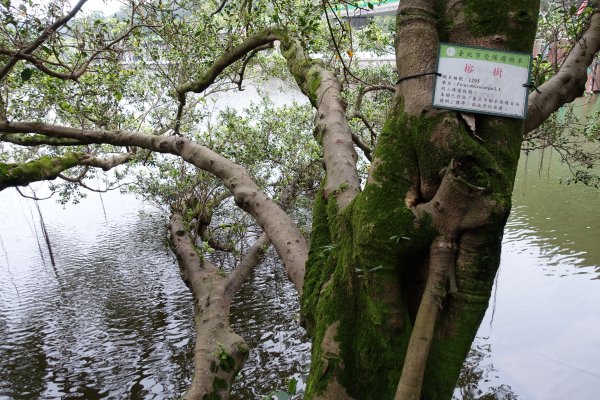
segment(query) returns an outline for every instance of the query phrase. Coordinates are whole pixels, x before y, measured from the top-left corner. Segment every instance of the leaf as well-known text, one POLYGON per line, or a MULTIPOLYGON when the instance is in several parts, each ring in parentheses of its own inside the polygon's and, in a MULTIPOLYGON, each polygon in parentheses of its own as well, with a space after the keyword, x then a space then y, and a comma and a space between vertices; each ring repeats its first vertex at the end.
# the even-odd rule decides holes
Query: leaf
POLYGON ((295 379, 293 378, 289 380, 288 387, 287 389, 289 394, 293 395, 296 394, 297 388, 297 382, 299 382, 295 379))
POLYGON ((369 2, 367 5, 370 10, 373 10, 374 9, 374 5, 373 4, 369 2))
POLYGON ((33 71, 31 68, 25 68, 21 73, 21 78, 23 82, 27 81, 31 78, 33 71))

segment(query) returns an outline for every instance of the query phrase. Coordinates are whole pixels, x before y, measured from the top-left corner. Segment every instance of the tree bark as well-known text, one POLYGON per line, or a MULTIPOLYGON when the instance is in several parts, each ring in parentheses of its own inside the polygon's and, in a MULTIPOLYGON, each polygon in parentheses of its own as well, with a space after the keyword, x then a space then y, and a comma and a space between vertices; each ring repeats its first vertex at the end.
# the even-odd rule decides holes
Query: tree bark
POLYGON ((557 74, 547 81, 529 96, 527 117, 524 128, 525 133, 532 131, 538 127, 553 113, 565 104, 573 101, 584 93, 588 74, 587 69, 591 64, 600 48, 600 7, 596 1, 589 24, 582 37, 578 40, 557 74))
POLYGON ((360 181, 356 167, 357 155, 353 145, 352 134, 345 113, 345 107, 341 92, 341 84, 335 75, 326 69, 321 61, 312 59, 305 53, 304 49, 298 40, 291 36, 280 34, 283 54, 287 60, 289 69, 302 91, 310 100, 317 111, 316 129, 318 140, 322 143, 326 173, 326 184, 322 194, 327 197, 334 196, 340 210, 346 207, 354 198, 360 190, 360 181))
POLYGON ((218 399, 228 399, 233 379, 241 369, 248 356, 249 348, 244 339, 232 330, 229 321, 230 306, 234 295, 239 289, 254 267, 262 261, 269 244, 268 236, 264 232, 253 245, 235 270, 228 276, 202 256, 195 246, 192 238, 185 225, 182 214, 175 210, 170 218, 171 246, 177 257, 183 279, 190 289, 194 298, 195 310, 196 343, 194 353, 194 373, 191 385, 182 398, 191 400, 218 399))

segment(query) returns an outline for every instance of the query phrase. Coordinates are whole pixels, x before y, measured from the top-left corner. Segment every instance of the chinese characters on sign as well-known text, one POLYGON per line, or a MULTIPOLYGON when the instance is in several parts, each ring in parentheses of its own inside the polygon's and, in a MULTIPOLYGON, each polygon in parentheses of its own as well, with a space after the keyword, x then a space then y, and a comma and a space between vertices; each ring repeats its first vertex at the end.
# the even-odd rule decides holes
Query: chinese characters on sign
POLYGON ((523 85, 529 82, 529 73, 531 62, 531 56, 527 54, 459 46, 441 43, 439 52, 437 71, 440 75, 436 79, 433 98, 433 107, 465 111, 498 115, 524 119, 526 111, 526 103, 528 91, 523 85))

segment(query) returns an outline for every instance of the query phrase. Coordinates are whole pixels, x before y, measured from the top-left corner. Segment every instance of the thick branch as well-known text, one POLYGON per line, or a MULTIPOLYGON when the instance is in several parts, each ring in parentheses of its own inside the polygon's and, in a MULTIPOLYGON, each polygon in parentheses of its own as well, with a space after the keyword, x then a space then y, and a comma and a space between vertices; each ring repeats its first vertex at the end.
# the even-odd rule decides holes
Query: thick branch
POLYGON ((192 400, 210 398, 227 399, 233 378, 241 369, 248 355, 248 346, 242 337, 233 332, 229 323, 230 299, 226 299, 225 293, 228 280, 220 274, 220 270, 199 255, 192 238, 185 226, 183 216, 178 212, 173 212, 170 220, 171 246, 177 257, 183 279, 190 289, 194 298, 196 337, 194 356, 195 371, 190 387, 183 397, 192 400), (225 386, 218 382, 226 382, 225 386))
POLYGON ((0 163, 0 191, 8 187, 19 186, 24 186, 32 182, 47 180, 52 180, 58 177, 61 172, 80 164, 80 156, 73 154, 69 154, 61 157, 52 157, 46 156, 24 163, 12 164, 0 163))
POLYGON ((587 78, 587 69, 594 59, 595 55, 600 49, 600 12, 596 11, 592 16, 588 27, 581 39, 577 41, 573 49, 556 75, 539 87, 540 93, 534 91, 529 95, 528 106, 528 115, 524 127, 525 134, 535 129, 555 111, 565 104, 573 101, 584 92, 587 78))
POLYGON ((440 307, 447 294, 456 292, 456 270, 457 238, 463 231, 480 227, 487 223, 492 215, 500 211, 496 202, 486 193, 486 189, 475 186, 464 180, 451 162, 434 197, 429 202, 420 204, 412 209, 417 218, 429 217, 438 234, 430 246, 429 271, 425 290, 416 316, 395 398, 397 400, 420 400, 421 392, 427 362, 440 307))
MULTIPOLYGON (((395 46, 396 50, 396 64, 399 77, 401 78, 423 73, 435 71, 436 61, 436 50, 438 46, 439 38, 437 29, 436 0, 403 0, 400 4, 398 10, 396 40, 395 46)), ((412 79, 406 79, 397 85, 398 94, 404 98, 405 111, 412 115, 418 115, 422 112, 431 109, 431 95, 433 87, 433 79, 432 74, 412 79)))
POLYGON ((133 158, 133 153, 124 153, 116 155, 106 158, 101 158, 89 155, 84 155, 81 159, 81 164, 83 165, 95 167, 100 168, 105 171, 107 171, 115 167, 126 163, 133 158))
POLYGON ((253 216, 258 223, 271 239, 286 268, 288 276, 293 283, 299 294, 301 294, 308 249, 306 241, 292 220, 272 199, 259 188, 245 169, 205 147, 185 138, 175 136, 159 137, 138 132, 124 131, 84 130, 38 123, 6 122, 0 121, 0 132, 9 133, 36 133, 58 138, 65 138, 88 141, 94 143, 104 143, 122 146, 135 146, 158 152, 173 154, 196 166, 217 176, 233 195, 237 205, 253 216))
POLYGON ((72 139, 54 138, 43 135, 8 134, 0 134, 0 142, 5 142, 12 143, 17 145, 26 146, 38 146, 42 145, 59 146, 72 146, 77 145, 88 144, 88 142, 72 139))
POLYGON ((320 134, 324 153, 324 160, 327 177, 327 182, 323 193, 327 196, 334 195, 340 210, 348 205, 360 190, 360 180, 356 169, 357 155, 353 145, 351 132, 345 113, 345 105, 341 94, 342 86, 334 74, 327 70, 321 61, 312 59, 307 55, 299 41, 282 35, 281 39, 283 54, 288 63, 288 67, 301 89, 309 98, 311 102, 317 109, 318 117, 316 123, 316 131, 320 134))
POLYGON ((132 155, 128 153, 117 155, 107 159, 95 157, 88 154, 74 153, 68 153, 63 156, 52 157, 46 156, 24 163, 8 164, 4 163, 0 163, 0 191, 8 187, 19 186, 23 186, 33 182, 45 180, 53 180, 60 176, 62 172, 78 165, 86 165, 101 168, 105 171, 107 171, 130 160, 132 155))

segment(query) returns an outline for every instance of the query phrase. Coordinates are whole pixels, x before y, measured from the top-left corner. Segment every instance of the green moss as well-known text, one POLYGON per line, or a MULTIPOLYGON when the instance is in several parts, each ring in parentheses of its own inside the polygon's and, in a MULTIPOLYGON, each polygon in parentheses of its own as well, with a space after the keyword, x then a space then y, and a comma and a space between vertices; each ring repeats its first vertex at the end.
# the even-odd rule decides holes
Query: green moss
POLYGON ((234 359, 221 343, 217 343, 217 352, 213 355, 217 358, 219 362, 219 366, 223 371, 228 372, 232 372, 235 367, 235 361, 234 359))
POLYGON ((216 378, 214 381, 213 387, 215 391, 223 391, 228 390, 229 386, 225 379, 216 378))
POLYGON ((229 391, 229 386, 226 380, 219 378, 215 378, 213 382, 212 392, 208 393, 203 396, 203 400, 221 400, 222 398, 221 393, 229 391))
MULTIPOLYGON (((473 184, 486 187, 503 208, 508 211, 520 145, 521 122, 502 118, 477 117, 478 133, 484 140, 477 139, 467 132, 454 113, 441 112, 432 117, 405 115, 403 100, 398 98, 379 138, 369 182, 349 206, 340 212, 333 198, 324 199, 321 192, 317 197, 313 211, 313 230, 302 301, 302 313, 313 342, 311 370, 305 397, 309 399, 325 390, 332 379, 336 379, 354 399, 393 399, 412 328, 410 314, 414 316, 412 296, 419 296, 419 289, 407 294, 411 285, 417 284, 432 239, 436 233, 428 219, 416 221, 405 200, 410 189, 421 183, 436 186, 441 180, 441 172, 453 160, 462 176, 473 184), (323 346, 326 334, 332 326, 337 326, 334 345, 339 347, 339 352, 328 351, 323 346)), ((444 398, 454 386, 458 372, 485 310, 498 261, 493 245, 489 253, 481 252, 482 257, 458 276, 460 294, 444 308, 444 319, 440 323, 426 378, 427 385, 439 389, 431 389, 431 398, 444 398)), ((502 212, 490 221, 489 244, 500 237, 506 214, 502 212)))
POLYGON ((467 23, 473 36, 484 36, 499 35, 507 37, 507 47, 513 51, 530 52, 537 25, 539 6, 539 0, 514 0, 502 3, 502 7, 498 7, 498 2, 494 0, 468 0, 463 2, 465 6, 464 11, 467 23))
POLYGON ((31 182, 54 179, 63 171, 80 164, 81 154, 75 153, 68 153, 62 156, 56 157, 44 156, 29 162, 17 164, 12 164, 0 163, 0 188, 11 186, 25 185, 31 182))

